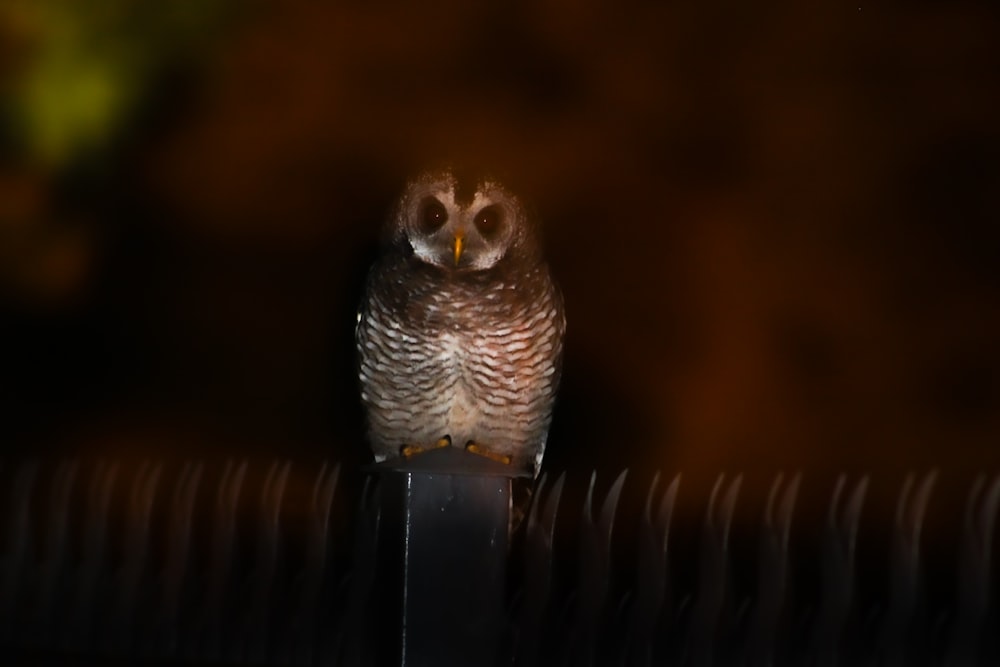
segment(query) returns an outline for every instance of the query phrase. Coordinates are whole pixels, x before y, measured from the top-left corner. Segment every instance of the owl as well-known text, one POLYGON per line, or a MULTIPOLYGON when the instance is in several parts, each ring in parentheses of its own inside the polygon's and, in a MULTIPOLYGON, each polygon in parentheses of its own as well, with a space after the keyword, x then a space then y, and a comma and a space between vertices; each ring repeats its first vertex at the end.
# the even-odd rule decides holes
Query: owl
POLYGON ((407 185, 385 226, 382 251, 370 271, 356 329, 361 398, 367 417, 369 441, 377 461, 440 446, 462 447, 537 475, 543 455, 561 373, 565 321, 563 299, 543 258, 537 227, 520 199, 497 181, 449 169, 424 173, 407 185))

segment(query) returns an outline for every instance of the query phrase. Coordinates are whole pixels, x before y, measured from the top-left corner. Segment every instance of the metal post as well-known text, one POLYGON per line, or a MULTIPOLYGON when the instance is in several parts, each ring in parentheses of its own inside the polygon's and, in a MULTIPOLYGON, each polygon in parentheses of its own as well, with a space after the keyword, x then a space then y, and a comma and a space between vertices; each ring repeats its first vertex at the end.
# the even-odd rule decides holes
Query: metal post
POLYGON ((496 663, 506 625, 505 600, 511 478, 523 475, 507 466, 457 448, 445 447, 372 467, 381 478, 383 522, 380 530, 376 612, 371 621, 382 627, 375 630, 381 645, 374 648, 379 663, 410 667, 456 665, 488 665, 496 663))

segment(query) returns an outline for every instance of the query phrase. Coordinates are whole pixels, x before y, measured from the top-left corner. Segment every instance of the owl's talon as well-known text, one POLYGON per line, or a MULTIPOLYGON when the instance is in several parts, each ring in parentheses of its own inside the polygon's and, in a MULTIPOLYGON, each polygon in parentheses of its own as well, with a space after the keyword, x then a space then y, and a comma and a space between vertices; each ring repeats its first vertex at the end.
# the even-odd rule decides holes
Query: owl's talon
POLYGON ((405 458, 409 458, 429 450, 438 449, 450 446, 452 442, 450 436, 444 436, 429 447, 425 447, 420 445, 403 445, 400 449, 400 454, 405 458))
POLYGON ((512 456, 491 451, 485 447, 484 447, 473 442, 471 442, 466 445, 466 450, 471 453, 476 454, 501 463, 509 465, 512 461, 512 456))

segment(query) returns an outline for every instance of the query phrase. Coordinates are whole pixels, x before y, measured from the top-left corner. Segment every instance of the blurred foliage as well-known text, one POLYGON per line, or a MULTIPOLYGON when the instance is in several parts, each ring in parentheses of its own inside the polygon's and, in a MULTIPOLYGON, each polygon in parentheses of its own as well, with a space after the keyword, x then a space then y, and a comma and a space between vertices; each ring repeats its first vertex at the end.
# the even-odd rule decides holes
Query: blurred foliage
POLYGON ((84 291, 98 252, 92 212, 60 204, 65 181, 86 177, 90 191, 94 165, 107 163, 155 98, 165 73, 201 63, 220 30, 235 16, 233 0, 171 0, 157 3, 140 0, 7 0, 0 5, 0 292, 20 303, 58 307, 84 291))
POLYGON ((79 154, 106 148, 147 94, 157 74, 164 68, 201 50, 234 4, 229 0, 174 0, 159 2, 140 0, 11 0, 0 6, 0 33, 12 52, 11 83, 3 89, 3 114, 7 121, 4 131, 10 134, 5 143, 13 147, 21 159, 49 170, 68 164, 79 154))

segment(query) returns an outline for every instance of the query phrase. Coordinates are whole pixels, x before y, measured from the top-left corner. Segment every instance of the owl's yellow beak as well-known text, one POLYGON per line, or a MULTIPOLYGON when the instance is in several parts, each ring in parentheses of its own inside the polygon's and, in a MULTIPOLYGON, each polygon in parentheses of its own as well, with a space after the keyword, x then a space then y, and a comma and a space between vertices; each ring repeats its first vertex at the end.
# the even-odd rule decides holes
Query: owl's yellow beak
POLYGON ((458 229, 455 233, 455 239, 453 249, 455 266, 458 267, 463 247, 464 230, 458 229))

